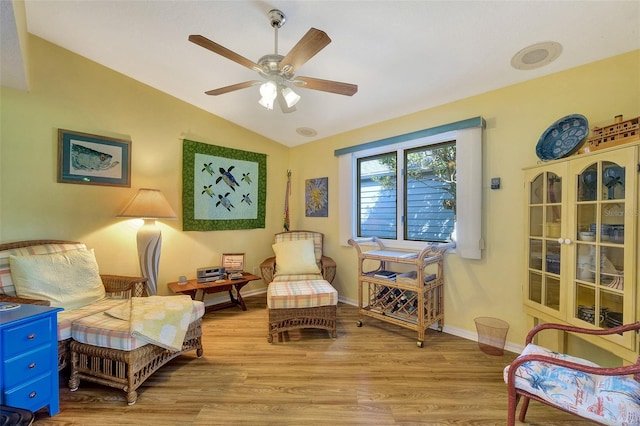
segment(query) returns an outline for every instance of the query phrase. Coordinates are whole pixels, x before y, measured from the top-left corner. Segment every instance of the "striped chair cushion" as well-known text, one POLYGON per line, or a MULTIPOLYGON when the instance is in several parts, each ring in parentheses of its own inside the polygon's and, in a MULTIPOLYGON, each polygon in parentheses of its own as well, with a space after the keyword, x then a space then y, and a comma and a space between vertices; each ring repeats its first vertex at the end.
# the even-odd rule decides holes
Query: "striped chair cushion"
POLYGON ((312 307, 336 305, 338 301, 338 294, 335 288, 325 280, 316 279, 314 280, 283 282, 279 282, 275 281, 269 284, 267 292, 267 305, 269 309, 308 308, 312 307))
POLYGON ((319 280, 323 280, 322 274, 308 274, 286 275, 278 275, 276 274, 273 279, 273 281, 280 282, 306 281, 319 280))
MULTIPOLYGON (((130 328, 129 321, 125 321, 111 316, 103 312, 100 312, 95 314, 81 318, 73 322, 71 328, 71 335, 74 340, 81 343, 102 347, 127 351, 134 350, 149 343, 145 340, 133 338, 130 333, 130 328)), ((205 307, 203 302, 197 301, 193 301, 193 310, 190 323, 202 317, 205 312, 205 307)))
POLYGON ((61 341, 71 338, 71 327, 73 322, 79 319, 96 313, 103 312, 125 302, 123 299, 117 299, 105 298, 91 304, 77 309, 67 310, 59 312, 57 316, 58 330, 58 340, 61 341))
POLYGON ((9 262, 9 256, 13 255, 18 256, 33 255, 48 254, 60 252, 65 252, 71 250, 86 249, 86 245, 82 243, 76 243, 72 244, 46 244, 12 249, 0 251, 0 294, 4 294, 10 296, 16 296, 16 291, 11 276, 9 262))

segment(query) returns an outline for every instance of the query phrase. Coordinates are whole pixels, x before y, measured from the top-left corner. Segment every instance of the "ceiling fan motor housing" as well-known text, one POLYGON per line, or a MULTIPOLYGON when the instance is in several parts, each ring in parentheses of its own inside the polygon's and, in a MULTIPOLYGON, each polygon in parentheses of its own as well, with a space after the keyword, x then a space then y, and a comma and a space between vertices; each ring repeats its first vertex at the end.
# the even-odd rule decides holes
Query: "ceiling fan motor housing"
POLYGON ((284 56, 276 54, 269 54, 265 55, 259 59, 258 64, 261 68, 264 75, 268 77, 275 77, 280 76, 283 80, 287 80, 293 77, 293 73, 289 72, 291 67, 284 67, 280 70, 280 64, 284 57, 284 56))

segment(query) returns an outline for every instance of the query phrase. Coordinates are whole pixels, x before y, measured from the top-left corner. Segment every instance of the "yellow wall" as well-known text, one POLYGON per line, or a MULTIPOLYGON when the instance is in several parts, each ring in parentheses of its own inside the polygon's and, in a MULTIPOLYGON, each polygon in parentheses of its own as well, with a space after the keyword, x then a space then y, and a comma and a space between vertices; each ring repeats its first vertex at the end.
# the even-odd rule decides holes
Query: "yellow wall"
POLYGON ((487 126, 484 136, 483 218, 486 247, 481 261, 463 260, 452 254, 446 258, 445 325, 475 333, 474 317, 493 316, 506 320, 510 325, 508 340, 521 345, 529 328, 521 307, 522 300, 524 217, 523 168, 537 163, 535 147, 539 137, 549 125, 562 116, 579 112, 587 117, 591 127, 610 124, 617 113, 629 118, 640 115, 640 50, 631 53, 469 98, 294 148, 292 153, 294 200, 304 197, 304 179, 329 176, 329 219, 305 218, 301 206, 295 215, 297 228, 318 229, 325 233, 330 256, 334 257, 338 265, 336 285, 342 297, 357 301, 356 256, 354 248, 342 246, 338 240, 338 197, 337 160, 332 153, 337 149, 479 116, 486 118, 487 126), (501 177, 502 188, 494 191, 489 188, 491 177, 501 177))
MULTIPOLYGON (((117 215, 140 187, 161 189, 178 215, 182 218, 182 138, 218 145, 267 154, 268 184, 273 189, 268 192, 266 228, 245 231, 183 232, 181 221, 159 221, 163 237, 158 285, 160 294, 169 293, 165 283, 177 280, 181 274, 193 278, 198 267, 219 265, 222 252, 246 252, 246 263, 251 269, 272 253, 269 243, 274 233, 282 230, 281 217, 278 213, 282 211, 289 158, 288 148, 58 47, 36 37, 31 37, 28 51, 31 68, 31 91, 27 93, 6 88, 1 89, 1 177, 2 187, 0 241, 46 238, 80 240, 95 249, 101 272, 138 275, 136 244, 136 221, 119 219, 117 215), (59 128, 100 135, 130 139, 132 144, 132 167, 131 188, 57 183, 57 132, 59 128)), ((262 287, 262 282, 255 282, 252 287, 262 287)))
MULTIPOLYGON (((0 242, 32 238, 60 238, 84 241, 96 251, 102 273, 138 274, 134 227, 131 222, 114 217, 140 187, 160 188, 181 217, 181 138, 267 154, 268 181, 266 229, 238 231, 181 232, 181 221, 162 221, 163 243, 159 282, 160 293, 169 294, 164 284, 182 275, 194 276, 196 268, 218 264, 222 252, 246 252, 249 269, 271 254, 273 234, 282 230, 282 211, 287 168, 293 169, 293 190, 291 202, 292 228, 325 232, 325 251, 339 263, 335 284, 343 298, 356 300, 356 257, 353 248, 341 246, 338 237, 338 177, 336 149, 432 127, 480 115, 487 120, 484 145, 483 211, 486 248, 482 261, 460 260, 454 255, 447 256, 445 309, 447 325, 475 335, 473 317, 488 315, 505 319, 512 326, 507 340, 521 345, 528 327, 520 306, 523 259, 523 187, 522 168, 536 163, 535 146, 540 135, 555 120, 570 113, 583 113, 593 126, 608 124, 617 113, 629 117, 640 116, 640 50, 543 78, 480 95, 290 149, 37 38, 31 37, 28 50, 31 88, 29 94, 1 87, 0 180, 0 242), (57 183, 57 128, 132 139, 132 185, 131 189, 57 183), (325 176, 329 178, 329 218, 304 218, 304 180, 325 176), (490 177, 502 177, 502 190, 488 190, 490 177)), ((248 290, 263 286, 257 281, 248 290)))

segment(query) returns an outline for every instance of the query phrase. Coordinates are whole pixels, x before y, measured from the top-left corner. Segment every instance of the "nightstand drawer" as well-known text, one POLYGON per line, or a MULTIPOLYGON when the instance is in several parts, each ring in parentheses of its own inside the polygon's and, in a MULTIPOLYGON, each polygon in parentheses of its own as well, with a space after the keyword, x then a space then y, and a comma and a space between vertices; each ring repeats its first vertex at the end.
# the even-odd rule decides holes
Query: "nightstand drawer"
POLYGON ((26 383, 16 388, 6 390, 4 393, 4 400, 3 404, 8 406, 24 408, 34 411, 50 403, 51 396, 51 373, 34 380, 26 383))
POLYGON ((6 361, 4 369, 5 373, 4 384, 5 389, 10 389, 20 384, 33 379, 41 375, 54 371, 56 366, 52 366, 51 357, 51 349, 49 345, 45 345, 36 350, 6 361))
POLYGON ((8 328, 3 331, 3 337, 2 341, 9 343, 2 350, 4 359, 5 359, 36 348, 40 346, 49 344, 50 340, 52 326, 57 326, 57 324, 52 324, 52 317, 47 317, 36 320, 32 322, 8 328))

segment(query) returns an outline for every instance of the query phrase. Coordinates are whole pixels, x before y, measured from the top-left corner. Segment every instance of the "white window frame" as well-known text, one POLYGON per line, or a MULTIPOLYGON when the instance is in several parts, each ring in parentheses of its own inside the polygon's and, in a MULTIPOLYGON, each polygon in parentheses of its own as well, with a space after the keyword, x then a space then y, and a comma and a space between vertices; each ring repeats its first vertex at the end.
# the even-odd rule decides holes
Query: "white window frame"
MULTIPOLYGON (((364 145, 359 149, 350 150, 343 153, 336 151, 338 156, 340 189, 339 194, 339 230, 340 244, 347 246, 349 238, 355 238, 357 229, 357 195, 356 191, 357 175, 357 158, 393 151, 401 148, 405 149, 456 140, 457 187, 456 200, 457 207, 456 222, 456 253, 462 258, 481 259, 484 242, 482 238, 482 130, 484 126, 484 119, 474 119, 481 125, 448 131, 438 132, 437 128, 433 132, 425 131, 364 145), (434 134, 421 136, 425 133, 436 133, 434 134)), ((404 232, 398 232, 398 240, 384 240, 386 246, 393 248, 421 249, 426 242, 404 240, 404 232)), ((440 126, 444 129, 452 125, 440 126)), ((399 186, 398 191, 403 190, 399 186)))

